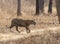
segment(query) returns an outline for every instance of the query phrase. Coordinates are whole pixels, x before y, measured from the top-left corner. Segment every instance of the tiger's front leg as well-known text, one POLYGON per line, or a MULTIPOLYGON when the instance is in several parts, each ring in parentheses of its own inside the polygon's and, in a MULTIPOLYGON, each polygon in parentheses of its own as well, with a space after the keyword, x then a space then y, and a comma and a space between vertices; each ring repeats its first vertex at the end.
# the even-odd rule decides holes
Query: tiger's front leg
POLYGON ((29 33, 30 33, 30 30, 27 26, 26 28, 26 32, 29 33))
POLYGON ((18 31, 18 26, 16 26, 16 31, 20 33, 19 29, 18 31))

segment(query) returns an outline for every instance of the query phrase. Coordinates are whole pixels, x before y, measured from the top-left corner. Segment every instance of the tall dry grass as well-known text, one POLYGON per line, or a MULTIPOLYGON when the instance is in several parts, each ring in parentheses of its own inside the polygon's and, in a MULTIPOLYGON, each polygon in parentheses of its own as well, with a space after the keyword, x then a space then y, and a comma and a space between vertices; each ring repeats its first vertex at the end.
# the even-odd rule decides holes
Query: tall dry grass
POLYGON ((53 31, 49 30, 45 30, 47 31, 43 31, 42 33, 40 32, 35 34, 31 34, 27 37, 26 35, 26 37, 14 40, 2 41, 1 40, 0 44, 60 44, 60 30, 53 31))

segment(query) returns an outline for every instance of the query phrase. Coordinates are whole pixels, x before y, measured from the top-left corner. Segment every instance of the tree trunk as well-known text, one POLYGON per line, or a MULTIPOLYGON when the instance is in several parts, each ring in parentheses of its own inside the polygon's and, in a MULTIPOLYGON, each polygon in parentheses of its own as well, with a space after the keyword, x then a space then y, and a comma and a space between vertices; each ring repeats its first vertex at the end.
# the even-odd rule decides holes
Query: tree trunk
POLYGON ((40 14, 39 13, 39 0, 36 0, 36 15, 40 14))
POLYGON ((18 2, 17 7, 17 16, 21 15, 21 0, 18 0, 17 4, 18 2))
POLYGON ((52 13, 52 6, 53 0, 49 0, 49 2, 48 13, 52 14, 50 13, 52 13))
POLYGON ((59 23, 60 25, 60 0, 55 0, 56 2, 57 13, 58 15, 59 23))
POLYGON ((43 14, 44 8, 44 0, 39 0, 39 8, 40 12, 42 12, 43 14))

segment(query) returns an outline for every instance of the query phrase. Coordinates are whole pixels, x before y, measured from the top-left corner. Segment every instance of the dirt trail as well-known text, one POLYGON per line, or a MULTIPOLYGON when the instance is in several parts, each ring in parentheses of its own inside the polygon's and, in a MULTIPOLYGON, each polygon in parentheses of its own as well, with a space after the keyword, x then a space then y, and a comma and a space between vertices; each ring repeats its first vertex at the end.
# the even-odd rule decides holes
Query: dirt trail
POLYGON ((20 33, 7 33, 3 34, 5 33, 0 33, 0 41, 4 41, 13 40, 22 39, 23 37, 23 39, 31 36, 32 35, 42 34, 44 31, 48 30, 55 31, 60 29, 60 27, 48 27, 50 28, 42 29, 44 28, 40 29, 31 30, 31 33, 27 34, 25 31, 20 33))

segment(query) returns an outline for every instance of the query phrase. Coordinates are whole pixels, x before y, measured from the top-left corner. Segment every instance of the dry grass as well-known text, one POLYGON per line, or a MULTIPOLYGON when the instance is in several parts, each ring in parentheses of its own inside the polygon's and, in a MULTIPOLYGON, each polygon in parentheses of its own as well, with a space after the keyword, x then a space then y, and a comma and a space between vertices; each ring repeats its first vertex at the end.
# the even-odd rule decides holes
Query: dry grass
POLYGON ((16 32, 15 34, 10 34, 8 35, 8 34, 5 35, 5 34, 4 35, 3 34, 1 38, 3 38, 3 39, 0 39, 0 44, 60 44, 59 40, 60 41, 60 28, 57 28, 56 30, 53 30, 51 29, 50 31, 49 29, 43 31, 34 31, 34 32, 32 32, 30 34, 24 34, 25 35, 17 34, 16 32), (2 42, 1 40, 3 40, 2 42), (4 38, 6 38, 4 39, 4 38), (5 40, 6 39, 6 40, 5 40))
MULTIPOLYGON (((47 10, 48 8, 46 6, 44 10, 45 10, 45 14, 41 14, 37 16, 34 15, 35 14, 34 11, 33 11, 33 14, 32 13, 30 14, 28 13, 29 11, 27 12, 27 14, 22 11, 22 16, 17 17, 16 14, 12 15, 13 13, 12 14, 8 14, 6 11, 2 11, 1 9, 0 12, 1 14, 0 15, 1 17, 0 17, 0 29, 2 30, 0 32, 2 31, 4 32, 7 28, 6 28, 6 25, 8 25, 8 28, 10 26, 11 23, 11 21, 13 18, 20 18, 20 19, 25 19, 26 20, 28 19, 28 20, 35 20, 36 21, 36 25, 35 26, 32 25, 29 28, 32 30, 33 29, 47 28, 47 27, 58 27, 60 25, 58 24, 58 18, 56 14, 56 8, 55 7, 53 7, 53 13, 50 15, 47 13, 47 10), (3 15, 3 14, 5 14, 3 15)), ((24 30, 24 28, 20 28, 20 31, 22 29, 24 30)), ((31 11, 34 10, 34 8, 31 9, 31 11)), ((11 30, 16 29, 14 28, 11 30)), ((32 6, 31 6, 32 7, 32 6)), ((27 9, 28 10, 28 9, 27 9)))
POLYGON ((35 1, 31 2, 31 1, 22 0, 22 3, 21 4, 23 5, 21 9, 22 15, 23 16, 18 16, 18 18, 16 14, 17 10, 16 12, 17 8, 17 0, 15 1, 16 0, 13 1, 11 0, 10 3, 7 1, 8 2, 6 5, 6 1, 4 5, 4 2, 2 6, 1 5, 0 14, 0 44, 60 44, 59 40, 60 42, 60 28, 55 28, 60 26, 58 23, 58 16, 57 15, 55 5, 53 8, 53 13, 51 15, 47 13, 48 8, 47 7, 46 5, 44 9, 44 14, 41 14, 37 16, 33 15, 35 14, 35 1), (9 28, 9 25, 10 27, 11 21, 14 17, 15 18, 25 19, 28 20, 26 19, 31 20, 35 20, 36 21, 36 25, 34 25, 36 26, 32 25, 29 27, 32 32, 28 34, 26 34, 25 29, 25 28, 21 27, 23 28, 19 27, 19 31, 21 31, 21 33, 19 33, 15 30, 15 26, 14 29, 13 27, 11 32, 6 26, 7 24, 9 28), (49 28, 51 29, 48 29, 49 28))
POLYGON ((60 42, 60 33, 51 31, 47 31, 42 34, 40 35, 34 35, 33 37, 33 35, 30 37, 24 40, 21 44, 25 44, 23 43, 28 44, 60 44, 59 40, 60 42))

